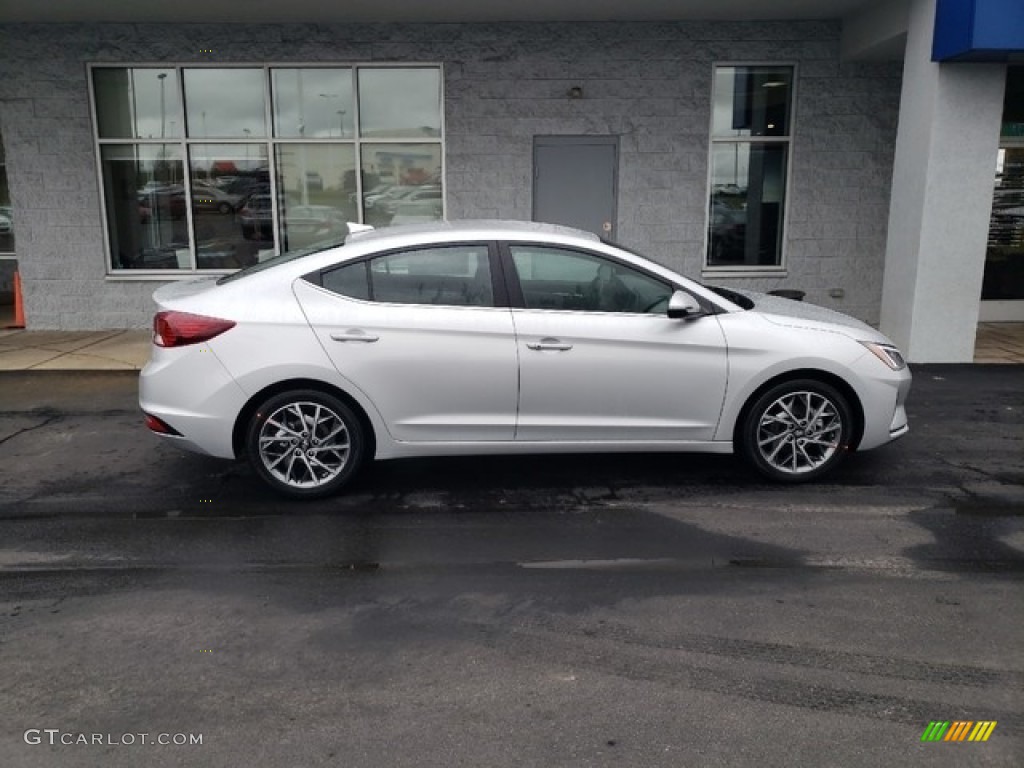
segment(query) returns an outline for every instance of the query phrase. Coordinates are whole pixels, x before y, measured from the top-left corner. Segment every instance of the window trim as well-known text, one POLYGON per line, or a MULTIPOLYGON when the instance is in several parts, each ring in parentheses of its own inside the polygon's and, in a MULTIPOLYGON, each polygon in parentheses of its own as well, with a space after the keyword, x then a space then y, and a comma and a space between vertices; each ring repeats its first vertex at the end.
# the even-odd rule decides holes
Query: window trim
MULTIPOLYGON (((203 276, 230 274, 234 269, 206 269, 198 268, 192 205, 186 204, 186 224, 189 241, 189 267, 185 269, 115 269, 113 265, 106 199, 103 178, 102 145, 149 145, 176 144, 183 149, 183 186, 186 201, 192 201, 190 150, 193 144, 261 144, 267 147, 274 227, 274 256, 281 253, 275 148, 279 144, 345 144, 354 147, 356 198, 362 201, 361 144, 433 144, 439 146, 442 187, 442 219, 447 218, 446 116, 445 101, 446 74, 443 62, 417 61, 406 62, 390 61, 265 61, 197 62, 174 60, 167 61, 85 62, 86 77, 104 253, 104 279, 113 282, 140 280, 185 280, 203 276), (100 138, 93 71, 103 69, 137 69, 172 70, 181 98, 175 119, 182 125, 181 135, 176 138, 100 138), (439 135, 431 137, 376 137, 365 139, 359 134, 359 69, 433 69, 439 73, 439 135), (336 69, 351 69, 353 104, 353 128, 351 137, 297 137, 279 138, 274 135, 272 69, 336 69), (184 69, 259 69, 263 71, 264 107, 267 135, 260 137, 189 137, 185 120, 186 107, 183 74, 184 69)), ((363 212, 361 204, 356 211, 362 224, 363 212)))
POLYGON ((711 63, 711 83, 708 131, 707 169, 704 202, 704 222, 701 257, 701 278, 717 279, 738 278, 775 278, 788 276, 788 240, 790 209, 789 201, 792 189, 793 161, 797 116, 799 69, 798 62, 789 60, 774 61, 764 60, 719 60, 711 63), (788 146, 786 157, 784 209, 782 218, 779 251, 779 263, 775 265, 709 265, 709 246, 711 222, 711 194, 713 183, 713 151, 716 144, 739 144, 783 144, 788 146), (789 67, 792 71, 787 136, 747 137, 715 137, 714 132, 715 75, 718 69, 727 67, 789 67))

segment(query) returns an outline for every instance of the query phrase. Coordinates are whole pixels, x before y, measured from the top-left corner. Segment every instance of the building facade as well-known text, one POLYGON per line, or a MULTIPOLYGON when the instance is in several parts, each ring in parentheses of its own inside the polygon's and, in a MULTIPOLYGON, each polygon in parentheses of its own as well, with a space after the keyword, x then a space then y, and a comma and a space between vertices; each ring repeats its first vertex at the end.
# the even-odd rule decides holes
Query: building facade
POLYGON ((1014 53, 995 52, 987 62, 933 63, 935 0, 907 3, 840 3, 847 17, 745 20, 739 2, 732 18, 592 21, 277 22, 190 23, 0 20, 0 121, 12 233, 5 263, 18 265, 28 328, 64 330, 145 327, 152 313, 151 292, 168 280, 238 268, 284 248, 300 247, 355 220, 380 225, 442 217, 552 220, 591 228, 690 276, 736 288, 801 290, 812 301, 880 325, 919 361, 970 359, 993 216, 993 169, 999 166, 1008 259, 1017 265, 1014 162, 1018 156, 1013 137, 1000 137, 1014 53))

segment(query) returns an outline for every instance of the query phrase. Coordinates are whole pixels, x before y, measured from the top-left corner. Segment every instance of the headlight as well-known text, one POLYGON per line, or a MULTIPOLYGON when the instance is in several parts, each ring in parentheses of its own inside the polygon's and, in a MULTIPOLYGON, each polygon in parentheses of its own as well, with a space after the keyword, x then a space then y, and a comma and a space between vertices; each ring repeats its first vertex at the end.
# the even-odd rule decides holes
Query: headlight
POLYGON ((866 341, 859 342, 870 351, 891 369, 898 372, 906 367, 906 362, 899 349, 892 345, 882 343, 866 341))

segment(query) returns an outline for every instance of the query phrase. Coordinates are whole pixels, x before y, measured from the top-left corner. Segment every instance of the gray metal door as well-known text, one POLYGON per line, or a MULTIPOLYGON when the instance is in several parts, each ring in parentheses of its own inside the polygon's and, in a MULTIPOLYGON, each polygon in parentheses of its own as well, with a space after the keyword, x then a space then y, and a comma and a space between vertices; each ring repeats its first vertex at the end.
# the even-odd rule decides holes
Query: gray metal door
POLYGON ((618 137, 584 136, 558 136, 554 137, 534 137, 534 173, 533 220, 565 225, 589 231, 604 237, 614 238, 616 219, 618 137))

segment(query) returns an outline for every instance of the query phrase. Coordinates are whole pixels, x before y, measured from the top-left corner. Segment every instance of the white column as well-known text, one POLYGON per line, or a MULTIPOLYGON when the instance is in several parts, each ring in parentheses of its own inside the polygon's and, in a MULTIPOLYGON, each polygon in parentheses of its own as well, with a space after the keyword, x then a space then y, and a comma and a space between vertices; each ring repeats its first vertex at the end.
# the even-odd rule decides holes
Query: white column
POLYGON ((936 0, 912 0, 906 48, 889 217, 880 328, 892 338, 913 362, 971 362, 973 356, 1005 85, 1005 64, 937 63, 930 61, 936 0))

